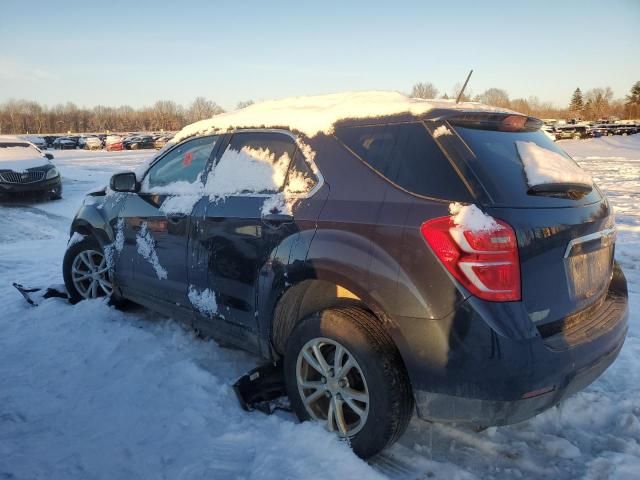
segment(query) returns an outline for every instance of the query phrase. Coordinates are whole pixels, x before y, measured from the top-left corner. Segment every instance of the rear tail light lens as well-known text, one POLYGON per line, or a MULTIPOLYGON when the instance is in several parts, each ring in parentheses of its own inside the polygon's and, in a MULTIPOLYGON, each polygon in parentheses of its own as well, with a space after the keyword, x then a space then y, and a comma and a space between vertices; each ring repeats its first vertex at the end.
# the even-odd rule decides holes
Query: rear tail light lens
POLYGON ((422 223, 421 232, 425 240, 448 271, 466 288, 474 295, 485 300, 494 301, 519 301, 521 297, 520 269, 517 242, 514 230, 506 222, 495 220, 497 227, 491 230, 473 231, 455 224, 452 217, 440 217, 422 223))

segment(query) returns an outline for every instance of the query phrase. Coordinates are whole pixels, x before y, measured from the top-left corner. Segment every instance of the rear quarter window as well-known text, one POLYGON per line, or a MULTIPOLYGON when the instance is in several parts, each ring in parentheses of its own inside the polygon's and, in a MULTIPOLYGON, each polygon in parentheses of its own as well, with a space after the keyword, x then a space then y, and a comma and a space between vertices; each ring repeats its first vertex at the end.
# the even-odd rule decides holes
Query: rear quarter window
POLYGON ((421 122, 409 123, 347 127, 337 127, 335 134, 350 150, 377 172, 398 186, 412 193, 427 197, 450 201, 472 202, 471 194, 447 158, 421 122))

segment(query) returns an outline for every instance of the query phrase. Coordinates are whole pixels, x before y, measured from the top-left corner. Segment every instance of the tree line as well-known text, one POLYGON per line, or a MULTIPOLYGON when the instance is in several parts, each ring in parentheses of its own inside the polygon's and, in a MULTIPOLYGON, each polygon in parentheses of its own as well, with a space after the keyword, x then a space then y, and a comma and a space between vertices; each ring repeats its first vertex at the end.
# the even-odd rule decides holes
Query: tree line
MULTIPOLYGON (((632 86, 629 94, 624 99, 614 99, 611 87, 601 87, 590 89, 584 95, 579 87, 575 90, 569 103, 566 108, 558 108, 550 102, 542 102, 537 97, 519 98, 511 98, 506 90, 498 88, 490 88, 479 94, 475 95, 468 89, 461 99, 467 101, 476 101, 493 106, 511 109, 529 115, 540 118, 570 119, 591 120, 608 119, 614 117, 620 119, 640 119, 640 80, 632 86)), ((450 93, 445 92, 439 97, 439 90, 430 82, 414 84, 410 96, 428 99, 442 98, 443 99, 456 98, 462 86, 456 84, 450 93)))
MULTIPOLYGON (((225 112, 216 102, 198 96, 187 108, 170 100, 160 100, 151 106, 135 109, 127 105, 115 107, 97 105, 91 108, 79 107, 70 102, 49 108, 34 101, 24 100, 10 100, 0 105, 0 134, 35 134, 77 132, 175 131, 190 123, 225 112)), ((461 97, 463 101, 477 101, 490 105, 510 109, 540 118, 596 120, 611 117, 623 119, 640 119, 640 80, 632 86, 629 94, 623 99, 614 99, 611 87, 594 88, 583 93, 579 87, 575 90, 567 108, 559 108, 548 102, 540 101, 537 97, 511 98, 505 89, 490 88, 475 96, 470 89, 461 97)), ((432 83, 422 82, 414 85, 410 94, 414 97, 429 99, 436 98, 456 98, 462 85, 455 85, 451 91, 441 93, 432 83)), ((238 109, 252 104, 251 99, 237 104, 238 109)))
POLYGON ((135 109, 127 105, 113 107, 100 105, 90 108, 79 107, 70 102, 49 108, 34 101, 22 100, 10 100, 0 105, 0 134, 17 134, 28 133, 35 134, 76 132, 108 132, 178 130, 188 124, 224 112, 218 104, 203 97, 197 97, 187 108, 169 100, 161 100, 149 107, 135 109))

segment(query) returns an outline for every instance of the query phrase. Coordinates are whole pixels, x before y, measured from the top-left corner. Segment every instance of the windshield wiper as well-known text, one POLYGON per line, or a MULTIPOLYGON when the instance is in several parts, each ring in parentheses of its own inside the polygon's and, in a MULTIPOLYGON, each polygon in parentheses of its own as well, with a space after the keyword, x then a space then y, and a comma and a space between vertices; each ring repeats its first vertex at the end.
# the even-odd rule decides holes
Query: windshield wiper
POLYGON ((532 195, 566 196, 572 199, 579 199, 591 192, 594 188, 590 185, 578 183, 562 182, 560 183, 548 183, 531 186, 527 191, 527 194, 532 195))

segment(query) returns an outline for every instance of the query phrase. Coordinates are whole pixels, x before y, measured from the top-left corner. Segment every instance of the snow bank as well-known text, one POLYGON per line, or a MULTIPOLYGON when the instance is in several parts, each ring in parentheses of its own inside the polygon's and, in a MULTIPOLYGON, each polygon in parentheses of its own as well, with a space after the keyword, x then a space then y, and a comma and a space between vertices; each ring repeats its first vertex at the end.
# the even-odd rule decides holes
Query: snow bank
POLYGON ((557 152, 552 151, 540 146, 533 142, 516 141, 516 146, 521 159, 523 163, 529 187, 533 187, 538 185, 558 183, 572 183, 590 186, 594 183, 591 176, 578 166, 575 162, 557 152))
POLYGON ((454 224, 470 231, 491 231, 500 227, 493 218, 483 212, 475 204, 467 205, 463 205, 459 203, 450 203, 449 208, 450 212, 453 216, 454 224))
POLYGON ((474 102, 467 102, 456 104, 454 100, 426 100, 409 97, 398 92, 376 91, 338 93, 326 95, 294 97, 257 103, 236 111, 221 114, 184 127, 172 140, 173 144, 191 136, 234 128, 262 127, 273 128, 279 127, 301 132, 309 137, 322 133, 330 134, 336 121, 348 118, 368 118, 407 113, 419 115, 435 108, 450 108, 462 110, 477 110, 501 112, 511 112, 508 110, 495 108, 474 102))
POLYGON ((188 297, 190 302, 198 311, 206 315, 211 316, 216 314, 218 310, 215 294, 212 290, 206 289, 202 291, 198 291, 193 285, 189 285, 188 297))
POLYGON ((159 280, 160 279, 167 279, 167 272, 160 263, 155 248, 155 244, 150 232, 149 232, 147 223, 143 222, 140 230, 136 237, 137 250, 140 255, 151 264, 159 280))

